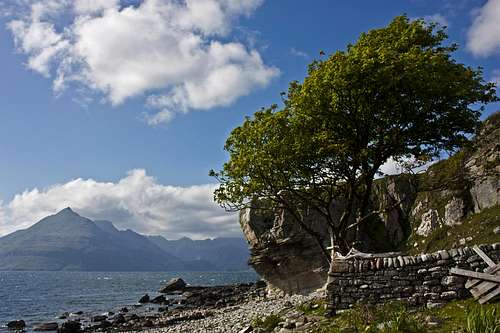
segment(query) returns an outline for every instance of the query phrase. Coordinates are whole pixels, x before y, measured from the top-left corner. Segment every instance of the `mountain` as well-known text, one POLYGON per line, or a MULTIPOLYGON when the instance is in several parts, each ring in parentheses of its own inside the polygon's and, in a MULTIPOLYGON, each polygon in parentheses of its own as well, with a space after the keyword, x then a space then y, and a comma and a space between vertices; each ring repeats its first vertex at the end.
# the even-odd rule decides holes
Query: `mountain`
POLYGON ((220 238, 201 240, 192 240, 185 237, 178 240, 168 240, 161 236, 149 236, 148 238, 154 243, 165 251, 183 260, 196 259, 208 262, 217 270, 243 270, 248 269, 248 259, 250 254, 247 242, 242 238, 220 238))
POLYGON ((119 231, 110 221, 93 221, 79 215, 70 209, 66 208, 54 215, 48 216, 27 229, 17 231, 4 237, 0 238, 0 270, 69 270, 92 271, 156 271, 189 270, 215 270, 214 266, 207 261, 188 258, 181 259, 165 251, 146 237, 131 230, 119 231))

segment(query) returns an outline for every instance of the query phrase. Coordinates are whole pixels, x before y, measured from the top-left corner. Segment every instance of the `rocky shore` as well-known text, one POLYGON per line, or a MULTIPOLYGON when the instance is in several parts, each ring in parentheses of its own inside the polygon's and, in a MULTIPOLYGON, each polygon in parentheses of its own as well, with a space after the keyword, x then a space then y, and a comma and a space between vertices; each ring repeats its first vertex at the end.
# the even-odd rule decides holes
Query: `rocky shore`
POLYGON ((60 333, 88 333, 112 331, 117 332, 219 332, 259 332, 258 328, 252 330, 251 323, 259 318, 264 318, 272 314, 277 314, 287 310, 292 311, 298 305, 315 297, 314 295, 302 296, 268 295, 266 291, 266 283, 262 281, 232 285, 207 287, 199 286, 188 286, 180 277, 171 280, 160 288, 160 295, 151 297, 147 293, 139 299, 136 305, 122 308, 118 311, 91 315, 80 313, 64 313, 59 317, 60 322, 48 322, 42 323, 28 328, 23 320, 11 321, 6 327, 13 331, 56 331, 60 333))

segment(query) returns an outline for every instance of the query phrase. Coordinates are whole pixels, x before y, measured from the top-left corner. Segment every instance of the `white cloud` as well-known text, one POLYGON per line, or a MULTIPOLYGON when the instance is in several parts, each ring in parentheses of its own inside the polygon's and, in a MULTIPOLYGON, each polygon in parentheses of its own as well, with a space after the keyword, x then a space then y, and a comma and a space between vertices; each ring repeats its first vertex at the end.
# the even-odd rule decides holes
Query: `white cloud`
POLYGON ((8 203, 0 203, 0 236, 21 228, 26 228, 44 217, 69 206, 81 215, 93 219, 109 219, 120 229, 129 228, 144 234, 159 234, 171 239, 175 239, 184 236, 200 238, 223 236, 240 236, 241 232, 236 214, 228 213, 213 202, 213 191, 217 185, 208 184, 185 187, 161 185, 141 169, 129 171, 128 175, 117 182, 100 182, 90 179, 75 179, 63 184, 59 184, 40 190, 36 188, 17 195, 8 203))
POLYGON ((397 160, 390 158, 380 167, 379 172, 383 173, 383 175, 395 175, 403 173, 408 171, 410 167, 412 172, 417 173, 427 170, 427 168, 438 161, 438 160, 431 161, 425 164, 417 163, 414 158, 405 158, 401 160, 397 160))
POLYGON ((231 104, 238 98, 266 85, 279 74, 278 68, 267 66, 263 61, 258 51, 240 43, 218 41, 219 37, 227 38, 234 20, 241 15, 249 16, 261 4, 263 0, 145 0, 136 6, 121 7, 119 1, 107 0, 103 1, 81 0, 70 2, 62 0, 49 0, 53 5, 48 9, 40 6, 40 1, 32 2, 25 15, 11 21, 9 25, 19 50, 28 56, 28 67, 46 76, 54 76, 54 88, 58 93, 71 83, 81 84, 89 89, 103 93, 112 105, 119 105, 131 97, 146 95, 149 105, 160 109, 158 114, 148 116, 156 123, 169 121, 175 112, 187 112, 194 109, 203 110, 231 104), (72 16, 69 24, 57 30, 57 14, 72 16))
POLYGON ((424 21, 434 23, 436 23, 444 27, 444 26, 449 27, 449 22, 446 18, 446 17, 441 14, 437 13, 438 14, 428 15, 423 17, 424 21))
POLYGON ((80 14, 96 14, 101 12, 107 9, 113 8, 117 8, 119 4, 119 0, 75 0, 73 6, 75 13, 80 14))
POLYGON ((305 52, 298 49, 292 47, 290 50, 290 53, 295 56, 301 57, 306 59, 310 58, 309 54, 308 54, 305 52))
POLYGON ((500 0, 488 0, 484 6, 475 12, 473 23, 468 32, 467 37, 467 48, 476 56, 488 56, 500 52, 500 0))

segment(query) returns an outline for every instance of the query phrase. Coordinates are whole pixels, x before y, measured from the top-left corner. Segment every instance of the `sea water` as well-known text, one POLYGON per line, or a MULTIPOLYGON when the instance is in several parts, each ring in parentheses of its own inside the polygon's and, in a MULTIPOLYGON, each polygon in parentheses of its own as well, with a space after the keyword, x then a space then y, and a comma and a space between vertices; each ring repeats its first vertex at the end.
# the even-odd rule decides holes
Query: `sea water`
POLYGON ((108 311, 116 312, 122 307, 136 304, 140 297, 147 293, 153 297, 158 295, 158 290, 161 284, 174 277, 180 277, 189 284, 194 286, 201 285, 205 286, 252 282, 258 280, 258 275, 253 271, 229 272, 4 272, 0 271, 0 331, 4 330, 8 321, 21 319, 26 321, 28 327, 40 322, 54 321, 65 312, 76 312, 81 311, 88 315, 98 314, 108 311))

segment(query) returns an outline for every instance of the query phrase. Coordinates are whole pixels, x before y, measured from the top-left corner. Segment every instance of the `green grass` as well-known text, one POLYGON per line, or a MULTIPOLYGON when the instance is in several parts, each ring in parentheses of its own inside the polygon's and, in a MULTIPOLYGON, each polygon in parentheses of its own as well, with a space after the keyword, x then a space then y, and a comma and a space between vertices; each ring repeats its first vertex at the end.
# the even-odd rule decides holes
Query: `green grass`
POLYGON ((460 239, 473 238, 466 241, 467 246, 474 244, 488 244, 500 242, 500 235, 496 235, 493 231, 495 227, 500 226, 500 205, 498 205, 484 210, 467 218, 461 225, 451 226, 443 226, 433 231, 429 236, 425 237, 413 235, 408 239, 402 249, 409 254, 428 253, 444 249, 456 248, 460 246, 460 239), (413 244, 417 242, 418 246, 414 248, 413 244))
POLYGON ((466 333, 496 333, 500 332, 500 327, 498 321, 497 308, 491 308, 489 309, 480 307, 476 307, 469 312, 467 316, 467 320, 466 333))
POLYGON ((340 333, 357 332, 380 333, 418 333, 422 332, 441 333, 455 332, 460 333, 499 333, 500 318, 499 314, 500 304, 481 305, 470 299, 448 303, 444 308, 430 310, 425 308, 413 309, 407 307, 404 303, 392 302, 376 306, 364 305, 359 305, 330 319, 326 319, 314 329, 308 332, 315 333, 340 333), (438 322, 438 326, 431 326, 427 324, 432 316, 433 321, 438 322))
POLYGON ((320 300, 315 300, 307 302, 304 303, 297 306, 296 307, 297 310, 302 312, 305 314, 303 315, 312 316, 325 316, 327 312, 326 304, 326 300, 318 299, 320 300))
POLYGON ((265 330, 267 332, 271 332, 277 327, 280 322, 284 321, 280 316, 273 314, 263 318, 258 317, 253 319, 252 323, 252 327, 255 328, 261 328, 265 330))

